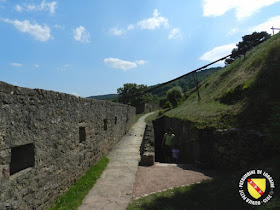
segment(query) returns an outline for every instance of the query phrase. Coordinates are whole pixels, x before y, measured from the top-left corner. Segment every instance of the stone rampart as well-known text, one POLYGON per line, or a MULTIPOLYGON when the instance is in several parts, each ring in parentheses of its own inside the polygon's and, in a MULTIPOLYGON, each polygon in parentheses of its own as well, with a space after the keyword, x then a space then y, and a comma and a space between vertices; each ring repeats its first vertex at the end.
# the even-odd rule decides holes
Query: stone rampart
POLYGON ((78 97, 62 93, 37 89, 30 89, 13 86, 3 82, 0 82, 0 173, 0 209, 46 209, 64 192, 92 166, 96 164, 101 157, 107 154, 132 125, 135 120, 136 108, 126 105, 78 97))
POLYGON ((155 111, 160 109, 160 106, 157 104, 145 103, 143 104, 142 104, 136 107, 136 113, 138 114, 143 113, 147 113, 155 111))

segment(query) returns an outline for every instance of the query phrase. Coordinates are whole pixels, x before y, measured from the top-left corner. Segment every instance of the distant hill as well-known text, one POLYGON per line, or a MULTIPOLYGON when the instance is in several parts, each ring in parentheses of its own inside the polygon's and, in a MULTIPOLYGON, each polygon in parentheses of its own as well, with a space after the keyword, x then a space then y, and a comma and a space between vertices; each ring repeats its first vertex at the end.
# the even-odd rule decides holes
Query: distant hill
POLYGON ((86 98, 90 98, 100 100, 110 100, 111 101, 117 98, 118 96, 118 94, 106 94, 104 95, 90 96, 86 98))

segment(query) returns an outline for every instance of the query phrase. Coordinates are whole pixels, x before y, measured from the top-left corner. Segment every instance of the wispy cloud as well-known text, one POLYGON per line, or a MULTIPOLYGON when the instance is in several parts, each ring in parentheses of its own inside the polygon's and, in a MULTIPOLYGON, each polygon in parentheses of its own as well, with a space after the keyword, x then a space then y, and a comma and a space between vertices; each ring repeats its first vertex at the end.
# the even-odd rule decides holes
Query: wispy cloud
POLYGON ((134 62, 122 60, 118 58, 105 58, 104 61, 104 63, 111 67, 116 69, 120 69, 124 71, 126 71, 130 69, 137 68, 138 65, 142 65, 146 63, 147 63, 147 61, 141 60, 134 61, 134 62))
POLYGON ((120 29, 116 27, 112 28, 110 29, 112 30, 110 30, 113 35, 116 36, 120 36, 126 33, 126 31, 122 29, 120 29))
POLYGON ((23 64, 14 62, 9 64, 12 66, 15 67, 22 67, 22 65, 23 64))
POLYGON ((77 41, 84 43, 89 43, 90 41, 90 33, 82 26, 77 27, 75 30, 74 28, 73 35, 74 39, 77 41))
POLYGON ((44 0, 39 4, 37 5, 33 4, 29 4, 23 3, 25 4, 19 5, 19 4, 15 6, 16 11, 20 12, 25 11, 47 11, 51 14, 54 14, 57 7, 57 2, 53 1, 52 2, 48 2, 44 0))
POLYGON ((165 17, 161 16, 158 15, 160 14, 156 8, 153 13, 153 17, 146 19, 144 19, 138 22, 137 25, 140 26, 141 29, 146 30, 153 30, 162 26, 167 27, 169 26, 168 21, 169 20, 165 17))
POLYGON ((36 68, 39 68, 39 65, 37 64, 32 65, 36 68))
POLYGON ((236 17, 240 20, 246 17, 248 17, 259 11, 262 7, 269 6, 278 2, 280 2, 280 0, 245 0, 247 1, 241 0, 203 0, 203 15, 206 16, 213 16, 213 17, 222 15, 229 11, 233 9, 236 11, 236 17))
MULTIPOLYGON (((256 31, 258 32, 265 31, 271 34, 272 34, 272 26, 276 28, 280 28, 280 16, 275 16, 270 18, 265 22, 253 27, 249 28, 249 32, 253 32, 256 31)), ((273 33, 277 33, 276 31, 273 33)))
MULTIPOLYGON (((200 60, 207 61, 211 62, 223 57, 231 53, 232 49, 236 47, 236 45, 235 43, 231 43, 231 44, 224 45, 216 47, 209 51, 203 54, 200 58, 200 60)), ((222 64, 223 64, 223 61, 217 63, 222 64)))
POLYGON ((16 5, 15 8, 16 11, 21 12, 22 12, 23 8, 19 5, 16 5))
POLYGON ((128 31, 129 29, 129 31, 134 29, 136 27, 132 24, 129 24, 127 28, 128 31))
POLYGON ((238 28, 233 28, 229 31, 228 32, 226 35, 229 36, 233 35, 239 32, 241 30, 238 28))
POLYGON ((182 37, 183 37, 180 29, 179 28, 175 28, 171 30, 168 36, 168 39, 182 39, 182 37))
POLYGON ((57 24, 56 24, 52 27, 59 29, 64 29, 64 26, 57 24))
POLYGON ((64 72, 68 70, 69 70, 70 66, 69 64, 66 64, 61 67, 58 67, 57 70, 59 71, 63 71, 64 72))
POLYGON ((36 23, 32 24, 27 20, 21 21, 18 20, 2 19, 3 22, 9 23, 15 26, 17 30, 21 31, 21 32, 30 34, 32 36, 37 40, 43 42, 48 41, 51 37, 51 32, 50 28, 46 25, 43 26, 36 23))
POLYGON ((147 63, 147 61, 143 60, 138 60, 134 62, 139 65, 143 65, 147 63))

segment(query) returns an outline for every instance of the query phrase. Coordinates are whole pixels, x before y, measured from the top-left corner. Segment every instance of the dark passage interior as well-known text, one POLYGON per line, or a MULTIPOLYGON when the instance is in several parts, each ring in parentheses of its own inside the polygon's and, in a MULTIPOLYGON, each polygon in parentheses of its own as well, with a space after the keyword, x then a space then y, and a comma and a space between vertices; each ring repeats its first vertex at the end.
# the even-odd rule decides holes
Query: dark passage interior
POLYGON ((35 156, 34 144, 28 144, 26 145, 25 145, 14 147, 11 148, 11 154, 10 171, 10 175, 12 175, 20 171, 29 167, 34 167, 35 160, 34 156, 35 156))

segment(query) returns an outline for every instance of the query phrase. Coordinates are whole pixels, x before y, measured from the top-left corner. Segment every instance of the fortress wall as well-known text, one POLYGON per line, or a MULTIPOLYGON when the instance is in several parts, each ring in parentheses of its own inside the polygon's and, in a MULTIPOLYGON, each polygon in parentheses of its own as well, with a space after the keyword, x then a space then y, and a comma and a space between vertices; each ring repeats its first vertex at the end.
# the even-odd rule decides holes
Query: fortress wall
POLYGON ((133 124, 135 120, 136 108, 126 105, 78 97, 62 93, 37 89, 30 89, 13 86, 0 81, 0 186, 0 209, 45 209, 51 205, 59 195, 63 193, 93 165, 95 165, 101 157, 107 154, 133 124))

